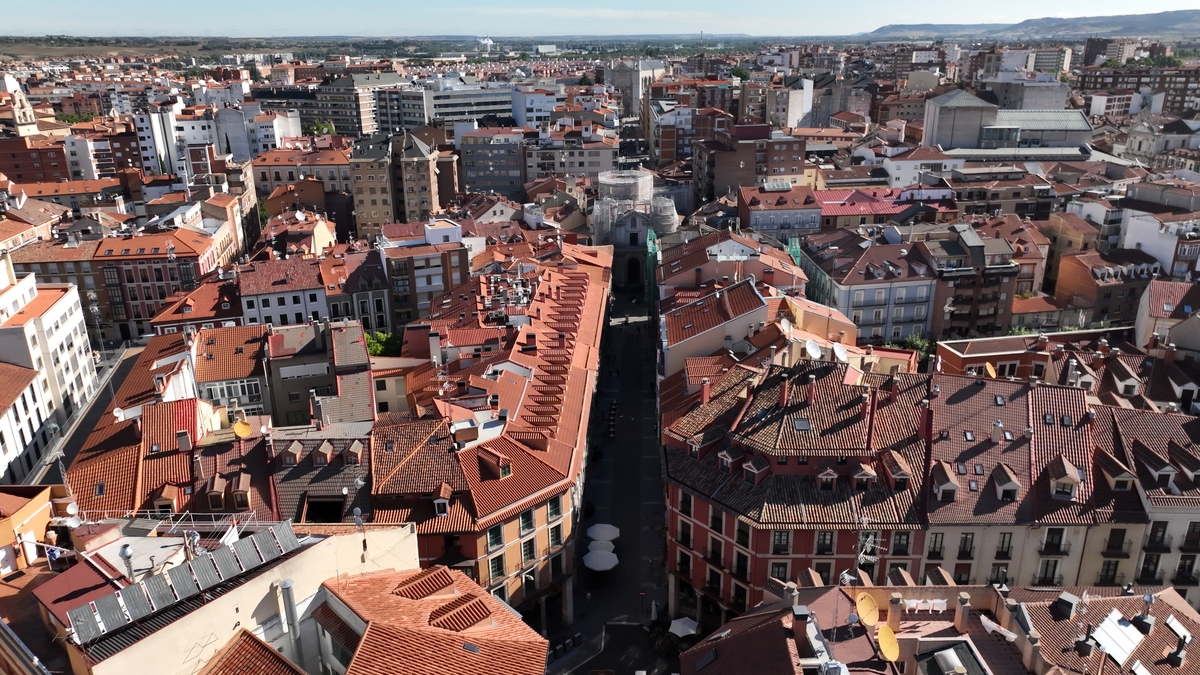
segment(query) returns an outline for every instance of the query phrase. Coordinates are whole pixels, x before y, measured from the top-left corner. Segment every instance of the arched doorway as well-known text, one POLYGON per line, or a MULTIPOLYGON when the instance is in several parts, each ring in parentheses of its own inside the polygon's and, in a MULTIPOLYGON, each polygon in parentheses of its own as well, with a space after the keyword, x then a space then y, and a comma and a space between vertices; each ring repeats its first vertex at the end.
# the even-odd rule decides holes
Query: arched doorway
POLYGON ((641 262, 636 256, 632 256, 627 259, 626 270, 626 286, 638 286, 642 285, 642 267, 641 262))

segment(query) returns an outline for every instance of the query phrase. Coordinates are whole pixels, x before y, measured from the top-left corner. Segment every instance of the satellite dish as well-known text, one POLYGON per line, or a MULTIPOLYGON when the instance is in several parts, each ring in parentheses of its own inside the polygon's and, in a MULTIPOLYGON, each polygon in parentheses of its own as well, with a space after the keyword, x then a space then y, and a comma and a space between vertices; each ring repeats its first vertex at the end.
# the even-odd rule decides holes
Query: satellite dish
POLYGON ((66 513, 70 516, 74 516, 78 514, 79 510, 78 504, 74 502, 69 502, 66 507, 66 513))
POLYGON ((123 414, 124 412, 122 408, 118 407, 113 407, 112 413, 118 421, 123 421, 123 414))
POLYGON ((244 420, 239 420, 232 425, 232 429, 236 437, 240 439, 248 438, 252 433, 252 426, 244 420))
POLYGON ((75 516, 74 517, 68 518, 65 522, 66 526, 71 529, 75 529, 81 526, 82 521, 79 517, 75 516))
POLYGON ((878 604, 871 595, 865 592, 860 592, 857 597, 855 607, 860 621, 864 626, 871 627, 876 625, 879 620, 879 611, 878 604))
POLYGON ((792 328, 791 322, 787 318, 782 318, 779 323, 781 332, 785 335, 790 335, 792 328))
POLYGON ((880 655, 886 660, 890 662, 895 662, 899 659, 900 651, 898 641, 892 629, 885 625, 878 626, 877 639, 880 655))
POLYGON ((820 360, 822 355, 820 347, 816 341, 812 339, 806 340, 805 346, 806 352, 809 358, 815 360, 820 360))
POLYGON ((848 354, 844 345, 840 343, 834 343, 832 349, 832 350, 837 361, 841 363, 848 363, 848 354))
POLYGON ((997 377, 997 372, 994 366, 989 362, 985 364, 985 371, 988 377, 994 379, 997 377))
POLYGON ((269 429, 266 425, 262 425, 261 427, 260 425, 260 433, 265 436, 269 433, 269 429))

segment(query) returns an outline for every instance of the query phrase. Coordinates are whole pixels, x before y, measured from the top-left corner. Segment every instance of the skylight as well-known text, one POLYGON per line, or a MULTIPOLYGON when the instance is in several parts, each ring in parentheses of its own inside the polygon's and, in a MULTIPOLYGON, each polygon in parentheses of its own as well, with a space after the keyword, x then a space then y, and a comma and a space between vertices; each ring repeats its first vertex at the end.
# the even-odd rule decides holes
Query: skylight
POLYGON ((795 430, 798 431, 810 431, 811 427, 810 422, 808 418, 795 418, 794 422, 795 430))
POLYGON ((972 430, 965 430, 964 433, 965 440, 969 442, 974 442, 975 438, 972 430))
POLYGON ((1004 406, 1007 400, 1001 395, 995 395, 995 406, 1004 406))
POLYGON ((957 465, 957 473, 960 475, 967 475, 967 468, 965 463, 959 462, 957 465))
POLYGON ((1052 425, 1055 423, 1054 414, 1047 412, 1044 416, 1044 423, 1048 425, 1052 425))

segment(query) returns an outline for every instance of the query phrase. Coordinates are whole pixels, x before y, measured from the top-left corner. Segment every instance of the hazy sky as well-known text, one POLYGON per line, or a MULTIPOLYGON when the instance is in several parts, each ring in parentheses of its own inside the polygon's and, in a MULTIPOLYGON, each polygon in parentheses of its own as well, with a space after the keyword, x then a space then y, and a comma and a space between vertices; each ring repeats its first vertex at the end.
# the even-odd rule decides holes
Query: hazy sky
POLYGON ((681 2, 654 2, 646 0, 608 0, 594 3, 540 0, 445 0, 438 2, 403 0, 288 0, 274 3, 218 0, 182 5, 143 2, 100 3, 78 0, 54 0, 50 2, 15 2, 5 10, 0 35, 212 35, 245 36, 341 35, 370 36, 469 35, 629 35, 653 33, 743 33, 755 35, 845 35, 870 31, 887 24, 938 23, 1015 23, 1029 18, 1110 15, 1198 8, 1196 0, 1161 0, 1146 4, 1117 0, 1068 0, 1052 3, 1041 0, 1010 0, 986 3, 958 0, 824 2, 731 2, 727 0, 692 0, 681 2))

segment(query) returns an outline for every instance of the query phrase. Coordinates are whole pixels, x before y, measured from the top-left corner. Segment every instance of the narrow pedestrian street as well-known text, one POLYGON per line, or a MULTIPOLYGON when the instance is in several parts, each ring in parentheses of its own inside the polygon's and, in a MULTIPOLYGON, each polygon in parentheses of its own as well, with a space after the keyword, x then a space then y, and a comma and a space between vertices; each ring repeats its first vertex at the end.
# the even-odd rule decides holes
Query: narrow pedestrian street
POLYGON ((656 603, 660 617, 667 600, 666 573, 663 562, 665 513, 656 414, 654 326, 647 316, 640 289, 635 304, 629 291, 616 290, 607 328, 596 407, 592 414, 592 437, 585 494, 585 513, 579 524, 577 571, 576 622, 550 641, 582 633, 586 644, 551 664, 549 673, 587 673, 595 670, 646 671, 650 674, 672 672, 674 664, 655 652, 649 635, 642 626, 651 620, 652 603, 656 603), (613 544, 620 563, 610 572, 594 572, 583 567, 582 558, 588 549, 587 527, 605 522, 620 528, 621 535, 613 544), (610 411, 614 411, 613 438, 609 436, 610 411), (606 637, 602 654, 599 647, 602 629, 606 637))

